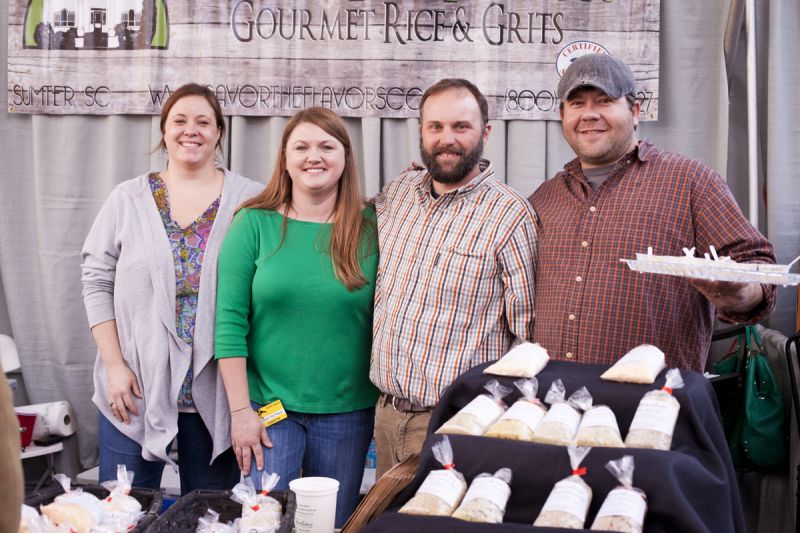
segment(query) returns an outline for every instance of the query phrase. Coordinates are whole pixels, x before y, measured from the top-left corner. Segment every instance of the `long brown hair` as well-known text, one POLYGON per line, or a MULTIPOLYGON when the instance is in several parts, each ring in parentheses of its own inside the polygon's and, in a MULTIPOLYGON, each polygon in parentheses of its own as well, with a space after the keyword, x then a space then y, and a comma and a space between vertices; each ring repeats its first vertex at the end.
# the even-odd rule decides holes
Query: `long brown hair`
MULTIPOLYGON (((286 167, 286 156, 285 152, 289 137, 295 128, 302 123, 312 124, 320 128, 340 142, 345 150, 345 164, 337 189, 337 195, 332 214, 332 227, 329 238, 328 250, 337 279, 350 291, 361 288, 368 282, 359 264, 359 259, 362 255, 361 241, 366 232, 375 232, 374 224, 362 214, 363 204, 351 141, 343 121, 335 112, 322 107, 310 107, 296 113, 286 124, 281 139, 281 149, 270 180, 263 192, 241 205, 239 209, 249 208, 278 210, 283 206, 292 206, 292 182, 286 167)), ((287 219, 286 212, 283 212, 283 226, 280 247, 285 239, 287 219)))

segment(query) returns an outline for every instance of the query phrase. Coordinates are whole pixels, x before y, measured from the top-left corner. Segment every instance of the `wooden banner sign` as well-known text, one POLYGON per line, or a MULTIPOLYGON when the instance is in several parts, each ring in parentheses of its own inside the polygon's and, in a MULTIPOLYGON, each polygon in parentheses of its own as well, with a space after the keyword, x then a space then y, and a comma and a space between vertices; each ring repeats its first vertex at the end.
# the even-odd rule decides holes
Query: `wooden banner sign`
POLYGON ((323 105, 346 117, 416 117, 423 90, 443 77, 460 77, 473 81, 489 99, 492 119, 558 119, 558 102, 555 90, 561 74, 573 59, 587 53, 611 53, 628 63, 636 76, 643 120, 658 119, 659 0, 284 0, 9 0, 7 105, 9 112, 60 114, 157 114, 170 91, 191 80, 208 85, 215 92, 226 115, 290 115, 310 105, 323 105))

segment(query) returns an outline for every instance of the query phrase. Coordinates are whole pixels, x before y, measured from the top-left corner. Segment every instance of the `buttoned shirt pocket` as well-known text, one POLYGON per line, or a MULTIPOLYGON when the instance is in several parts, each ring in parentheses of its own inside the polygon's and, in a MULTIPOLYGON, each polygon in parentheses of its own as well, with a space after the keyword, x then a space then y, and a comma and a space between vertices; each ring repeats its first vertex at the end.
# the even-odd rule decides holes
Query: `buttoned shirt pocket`
POLYGON ((496 282, 497 268, 493 255, 487 250, 476 247, 466 247, 455 245, 445 245, 438 253, 437 263, 435 271, 437 278, 436 285, 444 294, 456 298, 466 297, 471 298, 478 293, 479 286, 484 287, 486 283, 492 283, 496 282))

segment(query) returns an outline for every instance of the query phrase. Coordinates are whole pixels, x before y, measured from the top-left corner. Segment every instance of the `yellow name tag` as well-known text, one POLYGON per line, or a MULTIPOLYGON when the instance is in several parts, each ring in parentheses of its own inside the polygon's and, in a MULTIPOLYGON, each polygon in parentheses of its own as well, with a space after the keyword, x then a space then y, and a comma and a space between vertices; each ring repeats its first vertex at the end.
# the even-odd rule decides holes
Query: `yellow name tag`
POLYGON ((264 427, 268 427, 288 417, 280 400, 276 400, 270 403, 269 403, 258 409, 257 413, 261 419, 264 427))

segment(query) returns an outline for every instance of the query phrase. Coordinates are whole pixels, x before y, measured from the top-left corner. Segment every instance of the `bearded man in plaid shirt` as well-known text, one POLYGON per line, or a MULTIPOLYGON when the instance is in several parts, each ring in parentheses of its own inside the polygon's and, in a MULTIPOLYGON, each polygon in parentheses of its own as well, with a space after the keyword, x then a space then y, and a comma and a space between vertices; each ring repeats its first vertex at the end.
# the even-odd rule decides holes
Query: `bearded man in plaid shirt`
POLYGON ((443 79, 426 90, 420 102, 420 151, 427 170, 410 170, 398 176, 376 199, 380 254, 375 296, 374 333, 370 377, 382 393, 377 405, 375 430, 378 477, 395 464, 420 451, 433 408, 443 390, 470 367, 502 357, 516 339, 532 339, 534 315, 533 305, 537 239, 534 213, 529 203, 501 181, 490 162, 480 157, 491 130, 486 99, 472 83, 459 79, 443 79))

